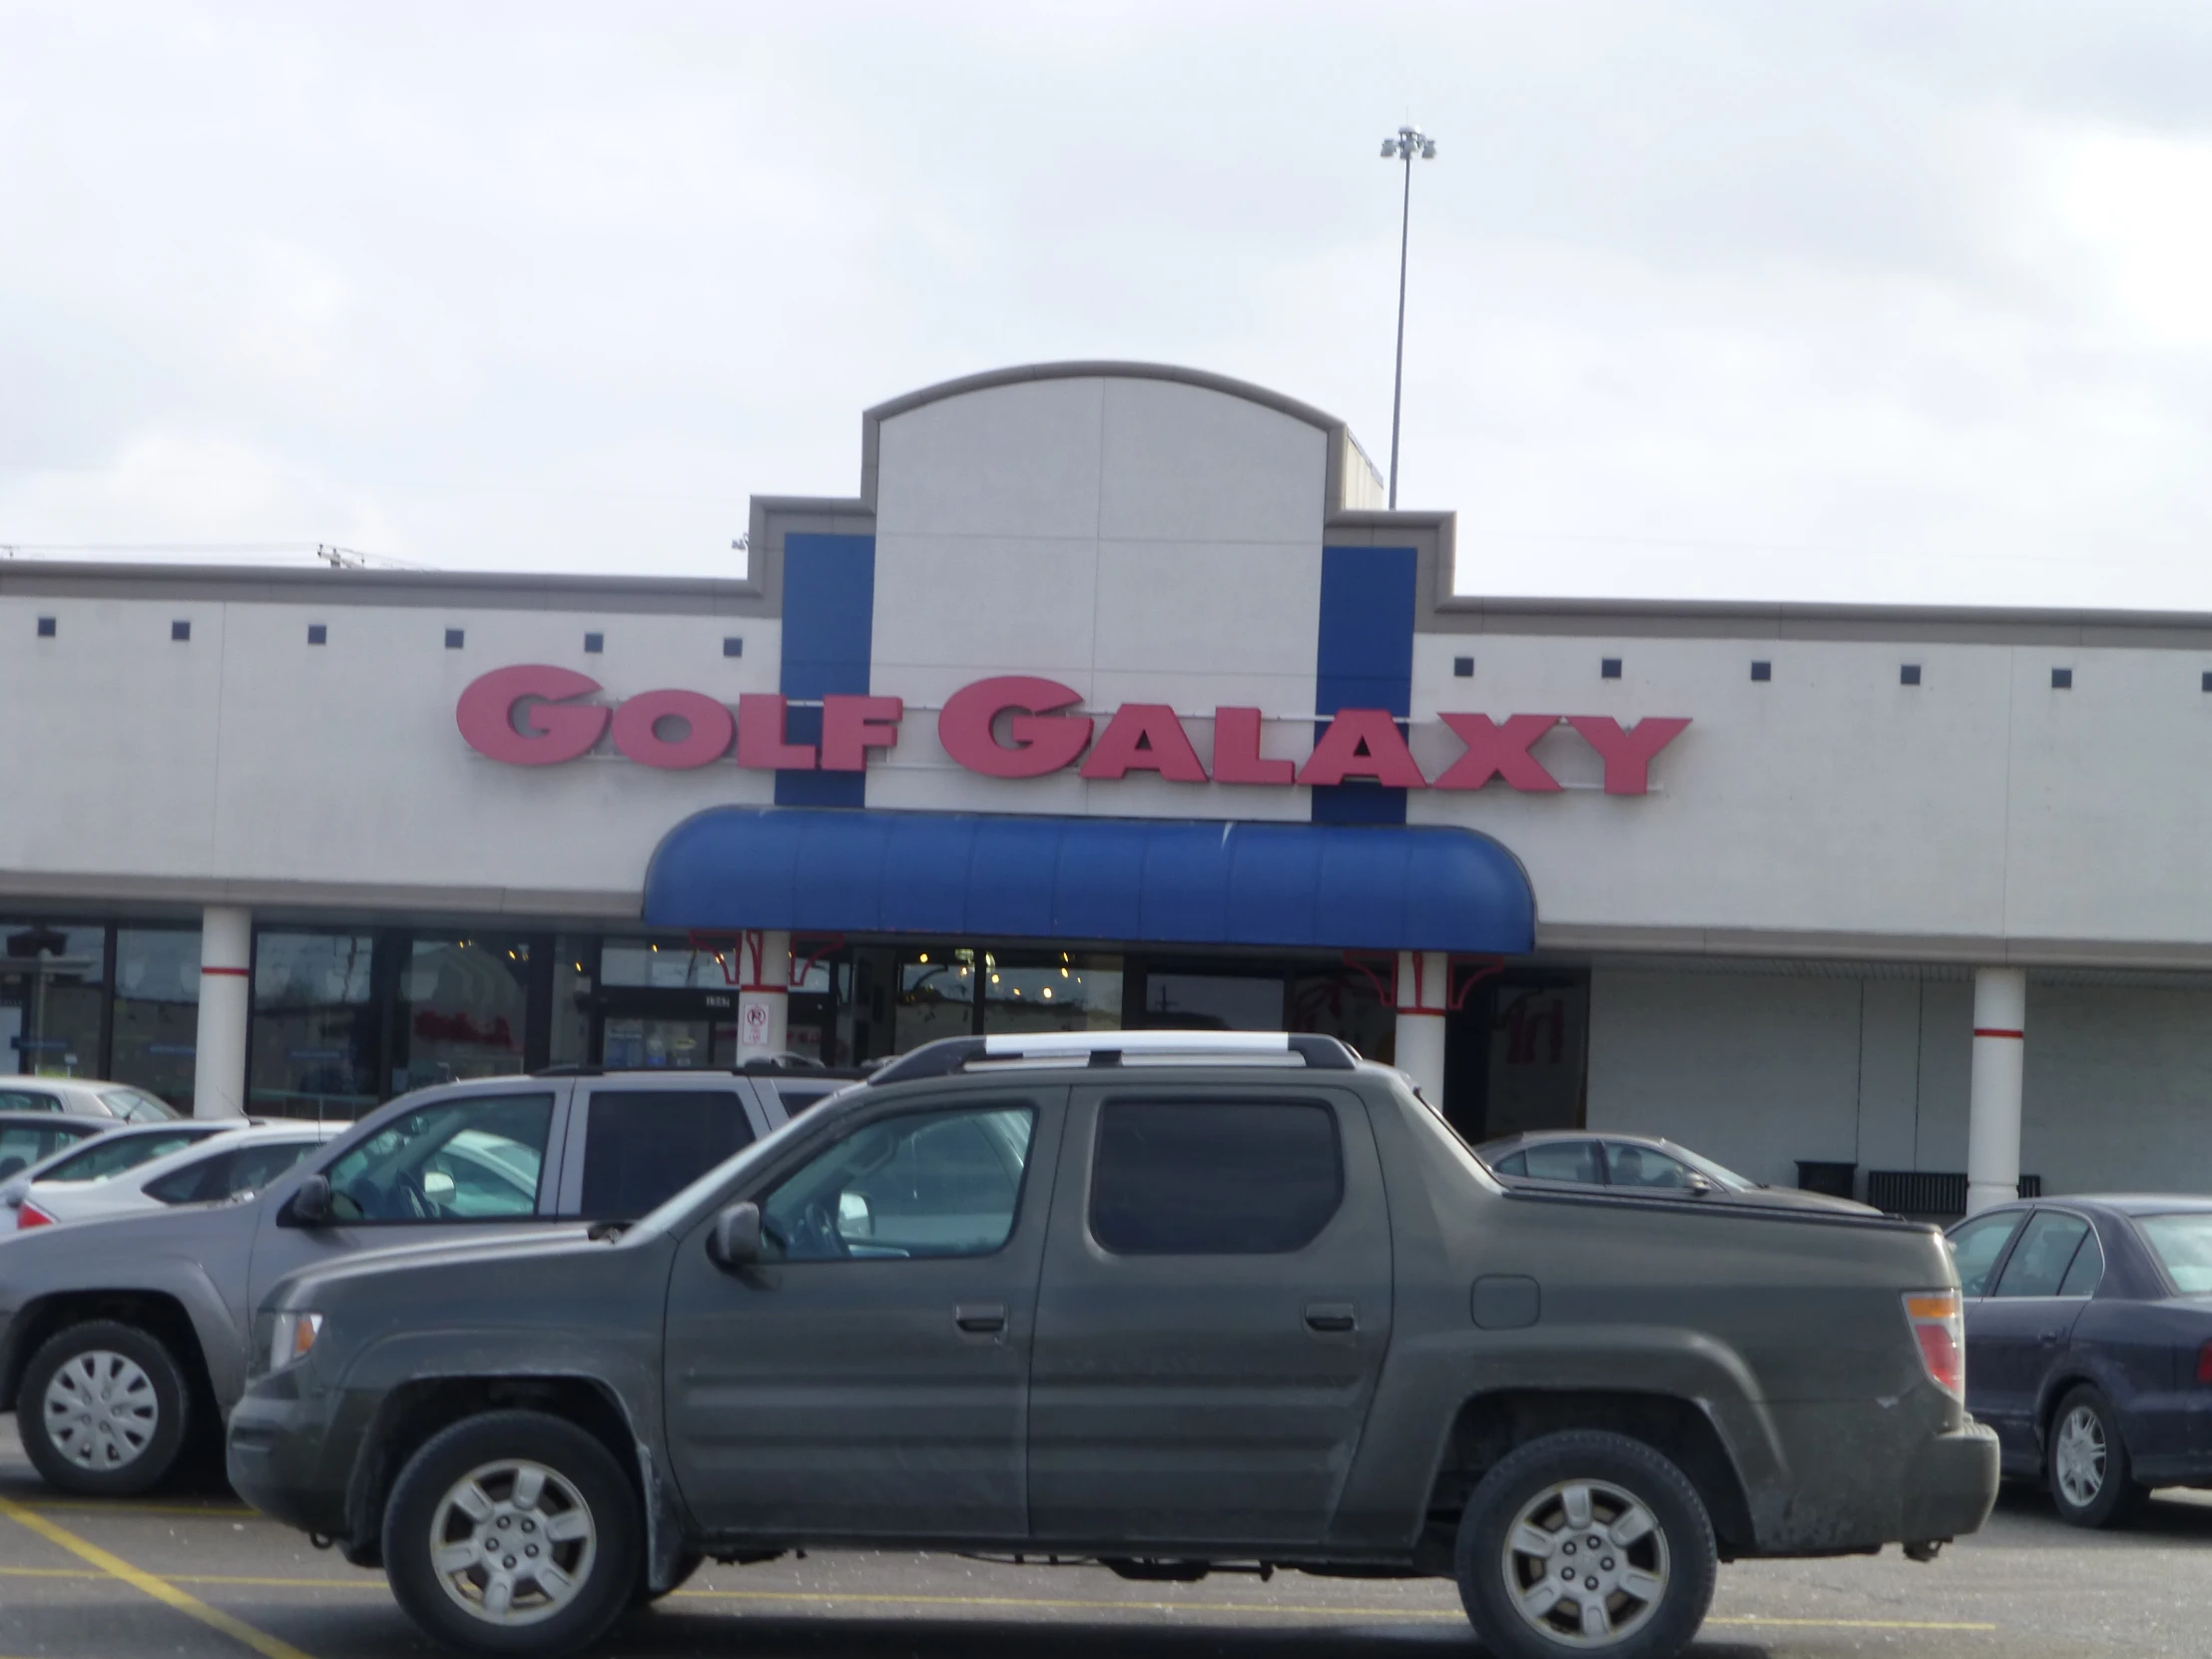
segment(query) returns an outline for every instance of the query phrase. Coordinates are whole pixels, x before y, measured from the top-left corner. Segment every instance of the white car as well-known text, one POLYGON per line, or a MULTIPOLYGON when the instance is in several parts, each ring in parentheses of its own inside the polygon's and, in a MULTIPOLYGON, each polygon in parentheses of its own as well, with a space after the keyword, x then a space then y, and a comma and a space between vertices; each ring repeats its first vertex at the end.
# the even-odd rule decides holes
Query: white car
POLYGON ((126 1085, 85 1078, 18 1075, 0 1077, 0 1111, 48 1111, 117 1119, 134 1123, 154 1123, 177 1120, 182 1116, 174 1107, 143 1090, 126 1085))
MULTIPOLYGON (((17 1211, 33 1184, 41 1182, 72 1183, 100 1181, 196 1145, 212 1136, 232 1132, 244 1123, 244 1119, 183 1120, 112 1127, 84 1142, 63 1146, 0 1182, 0 1211, 17 1211)), ((0 1231, 16 1226, 14 1218, 0 1213, 0 1231)), ((83 1122, 96 1120, 58 1118, 54 1121, 83 1122)))
POLYGON ((17 1206, 17 1230, 97 1218, 172 1205, 221 1200, 260 1190, 348 1124, 301 1122, 242 1125, 199 1138, 193 1144, 101 1178, 72 1180, 49 1177, 32 1180, 17 1206))

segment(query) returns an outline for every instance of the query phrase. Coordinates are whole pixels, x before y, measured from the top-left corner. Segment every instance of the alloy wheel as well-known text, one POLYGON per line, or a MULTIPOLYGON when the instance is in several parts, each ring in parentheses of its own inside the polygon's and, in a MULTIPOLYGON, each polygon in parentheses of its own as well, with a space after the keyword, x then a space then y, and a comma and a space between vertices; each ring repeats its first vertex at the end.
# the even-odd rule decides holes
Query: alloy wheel
POLYGON ((1507 1532, 1502 1561, 1509 1600, 1524 1621, 1551 1641, 1570 1648, 1603 1649, 1624 1641, 1650 1621, 1665 1597, 1671 1562, 1666 1537, 1650 1507, 1627 1489, 1598 1479, 1558 1482, 1535 1495, 1520 1508, 1507 1532))
POLYGON ((2052 1474, 2066 1502, 2076 1508, 2086 1508, 2095 1501, 2104 1484, 2109 1455, 2103 1422, 2098 1412, 2089 1404, 2076 1404, 2062 1419, 2052 1450, 2052 1474))
POLYGON ((535 1461, 511 1459, 479 1465, 451 1486, 434 1510, 428 1542, 433 1573, 449 1598, 475 1619, 503 1627, 531 1624, 553 1616, 574 1599, 592 1571, 599 1544, 593 1514, 577 1486, 556 1470, 535 1461))

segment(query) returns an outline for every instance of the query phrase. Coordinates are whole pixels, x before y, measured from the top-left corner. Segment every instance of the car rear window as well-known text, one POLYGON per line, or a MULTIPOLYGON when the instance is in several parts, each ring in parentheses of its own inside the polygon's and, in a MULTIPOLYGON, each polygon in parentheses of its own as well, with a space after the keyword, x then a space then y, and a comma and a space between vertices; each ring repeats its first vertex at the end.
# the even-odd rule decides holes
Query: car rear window
POLYGON ((136 1123, 152 1123, 175 1119, 181 1115, 164 1101, 134 1089, 111 1089, 101 1091, 99 1097, 115 1116, 136 1123))
POLYGON ((2137 1217, 2138 1226, 2182 1295, 2212 1292, 2212 1213, 2180 1213, 2137 1217))
POLYGON ((1331 1109, 1318 1103, 1109 1101, 1100 1108, 1091 1196, 1091 1232, 1102 1249, 1126 1255, 1276 1254, 1299 1250, 1318 1237, 1343 1202, 1344 1176, 1336 1119, 1331 1109))
POLYGON ((729 1090, 595 1090, 590 1099, 581 1205, 584 1216, 594 1220, 634 1220, 752 1142, 755 1138, 738 1094, 729 1090))
POLYGON ((102 1180, 181 1150, 206 1137, 204 1133, 183 1129, 177 1131, 140 1135, 104 1136, 39 1175, 39 1181, 82 1182, 102 1180))

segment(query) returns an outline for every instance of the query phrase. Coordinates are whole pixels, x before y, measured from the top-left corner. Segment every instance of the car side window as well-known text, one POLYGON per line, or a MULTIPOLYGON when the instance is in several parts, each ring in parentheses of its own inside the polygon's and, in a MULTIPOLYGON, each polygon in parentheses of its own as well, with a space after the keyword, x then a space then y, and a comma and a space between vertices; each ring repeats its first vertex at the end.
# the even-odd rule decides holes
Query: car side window
POLYGON ((203 1137, 193 1132, 183 1131, 172 1134, 100 1136, 89 1146, 44 1173, 40 1180, 70 1183, 103 1180, 188 1147, 203 1137))
POLYGON ((1281 1254, 1299 1250, 1316 1240, 1343 1204, 1344 1168, 1335 1113, 1318 1102, 1107 1101, 1099 1111, 1090 1200, 1091 1235, 1104 1250, 1123 1255, 1281 1254))
POLYGON ((2064 1212, 2039 1210, 2032 1215, 1997 1283, 1996 1298, 2047 1297, 2058 1295, 2074 1257, 2090 1229, 2082 1218, 2064 1212))
POLYGON ((50 1130, 25 1126, 10 1126, 0 1130, 0 1180, 6 1180, 48 1156, 59 1138, 50 1130))
POLYGON ((162 1203, 172 1205, 204 1201, 222 1196, 220 1189, 226 1173, 238 1154, 224 1150, 199 1159, 144 1185, 146 1195, 162 1203))
POLYGON ((796 1262, 990 1256, 1004 1246, 1015 1224, 1034 1125, 1034 1111, 1022 1106, 924 1111, 885 1118, 861 1125, 780 1183, 762 1202, 764 1254, 767 1259, 796 1262))
POLYGON ((553 1105, 550 1093, 474 1097, 428 1105, 400 1115, 337 1158, 324 1172, 331 1185, 331 1215, 337 1222, 410 1223, 510 1218, 535 1214, 553 1105))
POLYGON ((1987 1294, 1989 1278, 2006 1245, 2018 1228, 2020 1218, 2016 1212, 1975 1219, 1960 1226, 1946 1236, 1964 1298, 1977 1298, 1987 1294))
POLYGON ((740 1097, 734 1090, 599 1090, 590 1096, 581 1205, 585 1219, 625 1221, 640 1217, 755 1139, 740 1097))
POLYGON ((1525 1176, 1529 1173, 1527 1167, 1527 1156, 1525 1152, 1516 1152, 1494 1162, 1491 1167, 1494 1173, 1505 1175, 1525 1176))
POLYGON ((2100 1242, 2092 1228, 2082 1240, 2057 1294, 2062 1297, 2091 1297, 2100 1284, 2104 1268, 2104 1261, 2100 1242))
POLYGON ((1604 1177, 1599 1165, 1597 1144, 1589 1141, 1560 1141, 1539 1144, 1526 1149, 1524 1167, 1519 1171, 1533 1178, 1587 1185, 1603 1185, 1604 1177))
POLYGON ((19 1089, 0 1089, 0 1111, 60 1112, 63 1108, 59 1098, 49 1093, 19 1089))
POLYGON ((1668 1191, 1685 1191, 1693 1187, 1693 1172, 1686 1164, 1656 1149, 1629 1143, 1606 1142, 1605 1147, 1609 1184, 1616 1188, 1668 1191))

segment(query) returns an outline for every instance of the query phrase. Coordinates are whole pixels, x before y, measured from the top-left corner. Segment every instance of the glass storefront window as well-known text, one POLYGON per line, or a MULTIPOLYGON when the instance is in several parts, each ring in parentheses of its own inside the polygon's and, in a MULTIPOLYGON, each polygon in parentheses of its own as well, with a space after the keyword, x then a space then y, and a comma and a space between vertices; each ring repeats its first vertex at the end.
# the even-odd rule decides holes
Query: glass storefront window
POLYGON ((1121 956, 1100 953, 1032 952, 991 952, 983 970, 984 1032, 1114 1030, 1122 1024, 1123 973, 1121 956))
POLYGON ((1281 976, 1253 976, 1153 971, 1146 976, 1144 1003, 1146 1027, 1157 1029, 1242 1030, 1279 1031, 1285 1029, 1285 984, 1281 976))
POLYGON ((726 943, 721 950, 694 949, 685 941, 632 938, 608 938, 601 945, 601 980, 606 986, 676 989, 728 990, 734 985, 736 964, 729 957, 731 946, 726 943))
POLYGON ((248 1095, 252 1114, 346 1119, 377 1103, 371 966, 374 938, 366 932, 269 931, 256 936, 253 1016, 248 1095))
POLYGON ((201 933, 196 929, 124 928, 117 931, 111 1077, 157 1095, 182 1112, 191 1113, 193 1103, 201 966, 201 933))
POLYGON ((107 961, 107 932, 104 927, 58 925, 46 922, 0 922, 0 1072, 94 1077, 99 1072, 107 961))
POLYGON ((975 950, 931 948, 901 952, 896 971, 892 1053, 905 1053, 922 1043, 942 1037, 972 1035, 975 1029, 976 976, 986 968, 975 950))
POLYGON ((1396 1010, 1385 1004, 1367 975, 1355 968, 1339 967, 1296 974, 1291 981, 1289 1030, 1338 1036, 1367 1058, 1393 1064, 1396 1010))
POLYGON ((523 1072, 530 943, 524 937, 490 934, 412 937, 399 974, 391 1085, 394 1095, 440 1082, 523 1072))
POLYGON ((588 936, 562 935, 555 940, 547 1063, 556 1065, 589 1063, 591 999, 597 974, 598 940, 588 936))

